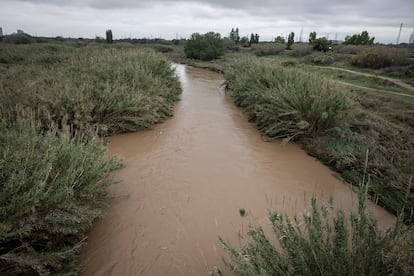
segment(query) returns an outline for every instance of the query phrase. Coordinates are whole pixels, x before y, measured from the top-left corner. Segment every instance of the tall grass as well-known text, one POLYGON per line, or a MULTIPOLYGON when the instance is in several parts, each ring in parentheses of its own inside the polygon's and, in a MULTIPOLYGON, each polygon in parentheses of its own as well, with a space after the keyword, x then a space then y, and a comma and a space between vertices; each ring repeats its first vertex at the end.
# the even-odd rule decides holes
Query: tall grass
POLYGON ((303 136, 316 135, 332 130, 342 125, 346 117, 351 116, 352 110, 351 102, 335 83, 312 73, 308 73, 299 69, 283 68, 272 63, 255 59, 241 59, 233 65, 231 69, 226 72, 225 77, 227 87, 238 105, 245 107, 250 119, 255 122, 262 133, 273 138, 285 138, 289 140, 303 136))
POLYGON ((160 122, 172 115, 173 104, 178 98, 181 89, 178 80, 166 59, 150 50, 140 50, 125 47, 120 50, 112 48, 86 47, 79 49, 71 48, 55 45, 39 46, 33 47, 3 48, 0 55, 7 63, 17 61, 14 67, 2 71, 0 96, 0 100, 4 103, 0 110, 3 116, 13 116, 13 109, 16 104, 32 108, 37 114, 43 126, 47 126, 51 123, 58 125, 66 124, 71 126, 73 131, 90 132, 97 132, 101 135, 107 135, 120 132, 133 131, 149 127, 155 123, 160 122))
POLYGON ((250 227, 248 234, 248 239, 239 250, 220 238, 220 241, 229 254, 229 258, 223 260, 237 275, 361 275, 412 275, 414 271, 414 233, 412 228, 408 228, 399 220, 386 231, 381 231, 378 227, 376 222, 368 212, 365 196, 361 189, 359 193, 359 207, 357 213, 333 209, 332 201, 327 205, 319 205, 312 198, 311 209, 303 214, 302 220, 295 216, 293 219, 276 211, 269 211, 269 218, 273 232, 276 238, 275 245, 265 234, 262 227, 250 227))
POLYGON ((251 49, 256 56, 262 56, 277 55, 283 52, 286 48, 287 47, 283 44, 271 43, 264 43, 260 44, 256 44, 252 45, 251 49))
POLYGON ((82 142, 66 133, 62 133, 53 128, 43 133, 35 121, 21 120, 11 125, 1 119, 0 124, 0 162, 1 166, 0 175, 1 186, 0 201, 0 275, 29 275, 33 274, 46 275, 53 271, 76 271, 76 256, 85 240, 85 233, 94 219, 102 215, 100 208, 106 193, 106 187, 113 182, 106 178, 107 174, 120 166, 119 161, 105 158, 105 149, 98 138, 91 139, 87 142, 82 142))
POLYGON ((80 271, 77 262, 78 253, 86 238, 86 233, 94 219, 102 215, 101 207, 106 197, 106 187, 114 182, 106 177, 110 172, 120 167, 119 160, 105 157, 105 149, 99 136, 146 128, 172 115, 173 102, 177 100, 181 90, 178 79, 166 59, 152 51, 120 46, 113 47, 89 46, 78 49, 55 44, 17 46, 0 45, 0 246, 0 275, 77 275, 80 271))

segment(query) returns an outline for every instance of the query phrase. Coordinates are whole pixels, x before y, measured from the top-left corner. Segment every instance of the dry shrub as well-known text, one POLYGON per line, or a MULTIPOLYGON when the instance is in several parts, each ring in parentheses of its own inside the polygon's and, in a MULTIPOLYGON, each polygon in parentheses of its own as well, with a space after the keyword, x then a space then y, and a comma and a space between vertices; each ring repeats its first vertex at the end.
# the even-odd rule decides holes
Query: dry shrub
POLYGON ((281 44, 273 43, 262 43, 260 44, 256 44, 252 46, 252 50, 255 55, 258 56, 262 56, 277 55, 281 53, 286 49, 285 45, 281 44))

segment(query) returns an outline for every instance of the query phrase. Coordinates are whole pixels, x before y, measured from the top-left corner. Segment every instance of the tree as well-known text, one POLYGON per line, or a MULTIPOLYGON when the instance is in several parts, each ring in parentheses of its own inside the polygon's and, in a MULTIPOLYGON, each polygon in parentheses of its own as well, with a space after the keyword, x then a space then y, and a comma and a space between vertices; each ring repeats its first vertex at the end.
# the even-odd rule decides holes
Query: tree
POLYGON ((295 36, 294 32, 291 32, 288 37, 287 45, 287 49, 290 50, 292 45, 294 44, 294 34, 295 36))
POLYGON ((259 36, 256 32, 255 37, 255 43, 258 44, 259 42, 259 36))
POLYGON ((247 36, 243 36, 240 40, 239 44, 243 47, 248 47, 249 45, 249 38, 247 36))
POLYGON ((277 36, 275 39, 275 43, 285 44, 283 43, 285 43, 285 39, 281 36, 277 36))
POLYGON ((332 45, 331 46, 331 41, 329 41, 324 37, 316 39, 313 42, 313 48, 314 50, 326 52, 331 49, 332 45))
POLYGON ((316 36, 317 36, 316 32, 311 32, 309 35, 309 42, 310 44, 314 44, 316 40, 316 36))
POLYGON ((364 31, 360 34, 355 34, 351 36, 347 36, 346 35, 344 44, 355 45, 373 45, 375 37, 370 37, 367 31, 364 31))
POLYGON ((236 44, 238 44, 240 40, 239 31, 238 27, 235 28, 237 29, 232 28, 229 36, 229 39, 235 43, 236 44))
POLYGON ((109 43, 113 43, 113 39, 112 30, 107 30, 106 33, 106 42, 109 43))
POLYGON ((184 50, 187 57, 196 59, 205 60, 211 60, 215 59, 224 54, 224 45, 220 33, 209 32, 205 34, 193 33, 187 43, 184 50))

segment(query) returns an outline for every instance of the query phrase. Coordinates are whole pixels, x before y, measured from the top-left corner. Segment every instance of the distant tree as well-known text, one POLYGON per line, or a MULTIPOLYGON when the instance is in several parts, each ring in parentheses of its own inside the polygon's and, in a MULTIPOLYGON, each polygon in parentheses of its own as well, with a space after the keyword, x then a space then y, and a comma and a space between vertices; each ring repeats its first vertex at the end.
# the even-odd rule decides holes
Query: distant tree
POLYGON ((224 54, 224 49, 223 40, 220 33, 209 32, 205 34, 193 33, 187 43, 184 50, 187 57, 196 59, 205 60, 212 60, 217 58, 224 54))
POLYGON ((292 45, 294 44, 294 34, 295 36, 294 32, 291 32, 288 37, 287 45, 287 49, 290 50, 292 45))
POLYGON ((347 36, 346 35, 344 44, 353 45, 373 45, 375 37, 370 37, 367 31, 364 31, 360 34, 355 34, 351 36, 347 36))
POLYGON ((253 44, 258 44, 259 42, 259 36, 256 32, 256 34, 251 33, 250 40, 250 45, 253 44))
POLYGON ((285 43, 285 39, 281 36, 277 36, 275 39, 276 44, 277 43, 284 44, 285 43))
POLYGON ((332 45, 331 41, 329 41, 324 37, 316 39, 313 42, 313 48, 314 50, 326 52, 331 49, 332 45))
POLYGON ((309 42, 310 44, 314 44, 316 40, 316 36, 317 36, 316 32, 311 32, 309 35, 309 42))
POLYGON ((232 28, 230 33, 229 35, 229 39, 235 43, 236 44, 238 44, 240 40, 239 31, 239 30, 236 26, 236 29, 232 28))
POLYGON ((250 40, 249 44, 251 44, 249 45, 255 44, 255 37, 253 33, 251 33, 250 40))
POLYGON ((106 33, 106 42, 109 43, 113 43, 113 39, 112 30, 107 30, 106 33))

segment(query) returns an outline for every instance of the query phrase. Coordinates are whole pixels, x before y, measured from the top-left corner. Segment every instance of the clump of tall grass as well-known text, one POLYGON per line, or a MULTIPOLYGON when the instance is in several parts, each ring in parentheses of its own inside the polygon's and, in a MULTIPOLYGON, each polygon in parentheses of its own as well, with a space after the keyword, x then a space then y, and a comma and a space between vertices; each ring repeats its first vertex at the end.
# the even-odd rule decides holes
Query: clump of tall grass
POLYGON ((325 132, 340 127, 352 112, 352 103, 335 83, 313 73, 309 73, 297 68, 285 68, 269 62, 256 59, 240 59, 225 73, 226 85, 238 105, 246 108, 249 118, 256 123, 260 131, 271 138, 284 138, 289 140, 307 136, 320 135, 325 132))
POLYGON ((269 211, 269 218, 272 229, 277 239, 275 245, 265 234, 262 227, 250 227, 248 234, 249 239, 239 250, 220 238, 220 242, 228 252, 230 258, 224 259, 225 264, 238 275, 371 275, 412 275, 414 271, 414 232, 398 219, 395 224, 385 231, 379 229, 376 222, 368 212, 365 194, 360 190, 359 195, 359 207, 357 213, 352 212, 348 213, 343 210, 335 210, 331 202, 326 205, 318 205, 315 199, 312 199, 310 211, 304 213, 302 219, 295 216, 293 219, 276 211, 269 211))
POLYGON ((352 64, 356 66, 376 69, 393 66, 405 65, 408 60, 408 50, 404 49, 393 48, 385 46, 376 46, 370 47, 365 48, 365 51, 356 54, 352 59, 352 64))
POLYGON ((292 45, 292 55, 296 57, 303 57, 312 54, 313 49, 312 46, 313 45, 305 44, 299 44, 295 43, 297 44, 292 45))
POLYGON ((256 56, 262 56, 277 55, 283 52, 286 48, 284 44, 270 43, 262 43, 260 44, 256 44, 252 45, 251 49, 256 56))
POLYGON ((1 166, 0 175, 1 186, 0 193, 0 275, 47 275, 53 272, 76 272, 77 267, 75 258, 86 238, 85 234, 94 219, 102 215, 100 208, 106 193, 106 187, 113 182, 105 177, 110 172, 120 167, 120 163, 115 159, 106 159, 105 154, 105 149, 98 138, 91 139, 87 142, 82 142, 78 139, 72 138, 70 134, 60 132, 55 128, 51 128, 47 131, 43 131, 35 120, 20 119, 12 124, 1 118, 0 125, 0 162, 1 166))
POLYGON ((172 115, 173 104, 178 98, 181 91, 179 81, 169 63, 164 57, 150 50, 127 48, 120 50, 112 48, 88 47, 77 49, 67 47, 48 45, 39 45, 35 47, 3 48, 1 52, 5 59, 18 60, 16 65, 6 69, 0 78, 3 84, 0 91, 0 100, 4 103, 1 108, 2 115, 12 113, 16 104, 32 108, 36 113, 43 126, 47 127, 52 123, 56 125, 69 125, 74 132, 97 132, 102 135, 131 131, 147 128, 158 122, 162 121, 172 115), (30 54, 31 49, 38 55, 30 54))

